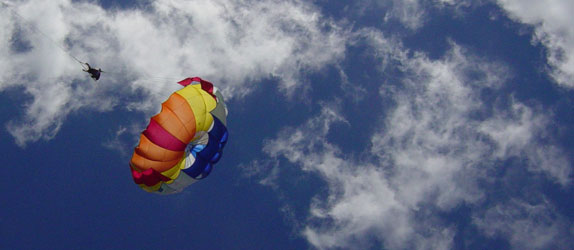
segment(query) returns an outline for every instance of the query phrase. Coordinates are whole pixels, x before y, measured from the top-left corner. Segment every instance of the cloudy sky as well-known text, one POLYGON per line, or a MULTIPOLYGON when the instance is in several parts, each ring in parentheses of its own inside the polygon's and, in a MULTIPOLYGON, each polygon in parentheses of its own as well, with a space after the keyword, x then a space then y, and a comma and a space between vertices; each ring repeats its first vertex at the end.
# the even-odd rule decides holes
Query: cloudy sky
POLYGON ((0 249, 101 249, 106 248, 131 249, 316 249, 574 249, 574 27, 574 1, 567 0, 362 0, 358 1, 310 0, 130 0, 123 1, 15 0, 0 3, 0 139, 1 163, 0 249), (214 83, 225 95, 229 110, 228 123, 230 138, 222 158, 210 176, 176 195, 160 196, 143 192, 131 179, 128 163, 141 132, 169 95, 180 88, 175 82, 189 76, 199 76, 214 83), (106 71, 97 83, 91 80, 76 60, 87 62, 106 71))

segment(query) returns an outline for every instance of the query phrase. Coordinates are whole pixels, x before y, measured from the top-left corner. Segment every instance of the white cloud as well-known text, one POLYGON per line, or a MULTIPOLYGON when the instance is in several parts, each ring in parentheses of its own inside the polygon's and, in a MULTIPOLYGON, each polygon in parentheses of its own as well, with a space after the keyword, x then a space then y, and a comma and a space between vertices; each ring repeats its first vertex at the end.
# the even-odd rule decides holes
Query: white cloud
POLYGON ((498 113, 490 119, 482 123, 478 128, 480 132, 487 135, 495 142, 497 149, 493 155, 501 159, 507 159, 511 157, 522 157, 528 159, 528 169, 534 172, 542 172, 561 185, 566 186, 571 182, 571 169, 565 153, 559 148, 555 146, 536 142, 544 138, 548 125, 551 124, 549 117, 535 114, 533 110, 520 103, 513 101, 509 110, 498 113))
POLYGON ((568 249, 573 245, 572 239, 573 233, 569 231, 567 219, 555 211, 552 205, 545 201, 536 202, 534 205, 520 200, 513 199, 496 205, 488 209, 482 214, 473 218, 474 223, 490 237, 501 236, 508 239, 514 249, 568 249))
POLYGON ((56 83, 49 87, 36 89, 29 89, 28 91, 35 101, 28 106, 26 116, 28 117, 25 122, 34 124, 34 126, 23 126, 18 123, 12 122, 7 127, 9 132, 15 135, 17 145, 25 145, 26 141, 41 137, 45 139, 51 139, 59 129, 62 123, 63 118, 58 115, 61 112, 69 112, 68 109, 67 104, 70 98, 69 87, 61 83, 56 83), (54 121, 54 117, 60 118, 54 121), (43 133, 46 131, 51 131, 48 133, 43 133), (58 98, 51 98, 55 96, 58 98))
POLYGON ((386 13, 384 19, 386 21, 392 18, 395 18, 399 20, 406 26, 412 29, 416 29, 421 27, 424 21, 424 17, 425 15, 424 10, 421 6, 420 1, 416 0, 408 0, 404 1, 396 0, 392 2, 392 7, 390 11, 386 13))
POLYGON ((482 88, 495 87, 505 80, 504 71, 495 64, 488 64, 470 56, 455 44, 454 48, 444 60, 436 61, 429 60, 422 54, 403 62, 405 70, 409 76, 403 81, 406 89, 389 89, 383 86, 382 95, 393 98, 396 103, 396 109, 388 115, 382 131, 375 134, 372 140, 372 153, 380 157, 383 163, 393 165, 391 184, 397 187, 397 191, 403 202, 414 208, 429 202, 444 210, 448 210, 464 202, 475 203, 481 200, 484 194, 477 185, 477 180, 484 176, 485 164, 492 149, 482 134, 477 131, 480 120, 473 119, 470 115, 481 110, 484 105, 477 94, 482 88), (484 78, 474 79, 470 76, 472 71, 486 73, 484 78))
MULTIPOLYGON (((401 204, 383 203, 392 193, 386 181, 382 176, 383 172, 373 168, 364 168, 352 162, 347 162, 337 147, 326 140, 326 136, 332 124, 346 121, 340 114, 337 107, 332 105, 323 105, 321 114, 299 127, 284 129, 278 138, 266 141, 263 150, 272 157, 283 156, 290 162, 301 166, 303 170, 316 173, 326 180, 330 189, 329 197, 324 199, 315 198, 310 212, 312 217, 323 219, 335 219, 335 228, 350 222, 354 227, 344 227, 339 229, 306 227, 303 233, 313 245, 320 248, 328 247, 351 247, 350 242, 346 242, 351 235, 359 237, 373 229, 378 228, 378 223, 370 223, 383 219, 388 216, 387 211, 397 211, 393 218, 395 222, 394 227, 399 228, 406 223, 406 217, 401 215, 403 209, 393 208, 401 204), (360 206, 364 209, 355 209, 360 206)), ((407 226, 404 230, 410 230, 407 226)))
POLYGON ((570 88, 574 88, 574 25, 574 17, 572 14, 574 11, 574 2, 570 0, 498 0, 499 5, 508 12, 509 16, 517 21, 535 26, 535 40, 542 43, 548 50, 547 55, 548 61, 552 68, 550 73, 557 83, 570 88))
MULTIPOLYGON (((327 183, 328 194, 319 193, 313 198, 307 219, 301 233, 313 246, 321 249, 336 248, 367 248, 378 242, 388 249, 444 249, 453 247, 456 230, 438 214, 450 212, 462 205, 473 208, 473 213, 481 213, 483 204, 488 209, 489 184, 499 177, 488 175, 504 167, 524 167, 502 165, 504 160, 516 157, 523 159, 531 173, 544 173, 547 178, 565 186, 569 185, 568 177, 559 176, 568 173, 569 161, 557 147, 542 141, 550 116, 515 100, 492 104, 482 99, 481 92, 488 89, 495 91, 502 87, 511 74, 503 64, 481 58, 453 43, 449 53, 439 60, 430 60, 423 54, 414 52, 411 57, 397 44, 375 32, 365 32, 360 35, 370 43, 387 66, 398 65, 404 74, 404 78, 396 78, 393 85, 381 85, 381 103, 395 102, 392 107, 380 105, 387 109, 378 130, 372 135, 371 146, 364 153, 369 156, 361 160, 346 154, 328 137, 331 125, 346 121, 336 106, 324 105, 321 114, 298 127, 285 129, 274 139, 266 141, 263 151, 273 159, 284 158, 304 171, 315 174, 327 183)), ((529 232, 510 228, 513 236, 507 239, 513 243, 515 237, 528 237, 529 232)), ((537 219, 529 216, 526 221, 537 219)), ((355 145, 359 149, 367 145, 355 145)))
POLYGON ((352 10, 360 15, 369 15, 371 10, 375 9, 377 14, 381 13, 381 17, 383 22, 397 21, 408 29, 415 30, 422 28, 428 20, 429 16, 428 12, 430 8, 436 8, 438 9, 449 8, 457 13, 461 7, 466 7, 475 4, 479 4, 483 0, 476 0, 472 1, 466 0, 363 0, 351 3, 347 8, 352 10))
POLYGON ((27 103, 25 116, 17 121, 12 121, 8 127, 20 145, 54 136, 67 116, 81 109, 103 111, 122 106, 151 113, 159 110, 159 103, 178 87, 174 82, 189 75, 198 75, 215 83, 224 90, 228 98, 241 97, 250 92, 257 81, 274 76, 282 81, 280 87, 288 95, 303 85, 299 77, 307 72, 319 70, 343 57, 345 50, 345 32, 330 20, 324 19, 312 5, 296 0, 235 1, 229 0, 205 1, 163 0, 153 1, 147 9, 105 10, 93 3, 64 0, 51 1, 29 0, 14 3, 10 9, 2 8, 0 42, 2 53, 0 57, 0 92, 11 86, 22 86, 31 98, 27 103), (106 71, 95 88, 71 56, 87 62, 106 71), (138 96, 139 101, 119 103, 119 96, 129 97, 138 96), (9 49, 22 44, 31 45, 29 50, 20 51, 9 49), (8 10, 16 10, 14 15, 8 10))
POLYGON ((279 184, 277 183, 280 173, 279 163, 274 160, 264 161, 260 161, 254 160, 251 164, 247 165, 241 165, 238 167, 242 169, 243 177, 250 178, 257 178, 261 179, 258 182, 260 185, 267 186, 277 189, 279 184))
POLYGON ((406 27, 414 30, 420 28, 424 23, 426 13, 425 12, 420 0, 393 0, 389 1, 375 0, 365 0, 348 3, 351 5, 346 7, 359 15, 368 15, 371 10, 376 9, 378 14, 380 14, 382 21, 386 22, 393 21, 397 21, 401 23, 406 27))
POLYGON ((101 145, 106 148, 114 151, 119 153, 123 158, 129 158, 133 152, 134 145, 133 142, 139 140, 140 134, 142 130, 141 125, 133 121, 130 125, 126 126, 122 125, 118 126, 118 127, 113 136, 107 136, 107 139, 103 141, 101 145))
POLYGON ((346 122, 338 110, 337 106, 329 105, 324 105, 321 114, 297 128, 289 128, 282 131, 278 138, 266 142, 263 150, 272 157, 282 156, 292 163, 299 165, 302 170, 317 174, 328 184, 329 192, 327 197, 316 196, 310 207, 310 222, 304 227, 302 233, 312 245, 318 248, 360 248, 369 246, 367 239, 372 236, 384 240, 387 247, 394 248, 403 248, 408 246, 420 248, 444 248, 448 247, 453 236, 452 230, 448 228, 439 228, 430 223, 425 224, 414 221, 412 210, 398 198, 393 186, 387 181, 385 170, 361 161, 349 159, 337 147, 326 139, 332 124, 346 122), (418 234, 417 230, 426 231, 418 234))

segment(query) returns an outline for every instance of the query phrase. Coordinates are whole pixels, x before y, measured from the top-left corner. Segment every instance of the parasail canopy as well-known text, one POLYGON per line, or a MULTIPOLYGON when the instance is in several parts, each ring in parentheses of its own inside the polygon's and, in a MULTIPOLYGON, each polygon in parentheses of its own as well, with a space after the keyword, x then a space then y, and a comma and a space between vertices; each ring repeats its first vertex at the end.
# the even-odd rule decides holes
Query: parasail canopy
POLYGON ((151 118, 147 127, 140 136, 140 141, 134 152, 130 162, 131 171, 134 181, 143 189, 147 191, 162 194, 168 194, 180 192, 186 187, 198 180, 207 177, 213 169, 213 165, 219 161, 228 137, 226 118, 228 112, 223 97, 220 92, 213 84, 198 77, 192 77, 178 82, 183 88, 173 93, 162 105, 161 112, 151 118))

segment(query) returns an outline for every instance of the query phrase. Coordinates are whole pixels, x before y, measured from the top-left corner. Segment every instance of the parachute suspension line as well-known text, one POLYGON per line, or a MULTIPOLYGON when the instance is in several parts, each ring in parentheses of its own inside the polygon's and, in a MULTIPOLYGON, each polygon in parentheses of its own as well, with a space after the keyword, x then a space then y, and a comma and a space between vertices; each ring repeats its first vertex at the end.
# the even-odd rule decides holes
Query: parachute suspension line
POLYGON ((182 77, 178 78, 170 77, 161 76, 157 76, 146 74, 144 74, 145 77, 149 79, 159 80, 176 81, 180 80, 181 78, 182 77))
POLYGON ((0 2, 3 6, 6 6, 12 13, 13 14, 21 19, 25 25, 29 27, 29 28, 43 36, 54 45, 59 48, 62 52, 66 53, 69 56, 74 60, 79 63, 84 67, 85 63, 81 61, 73 55, 65 48, 55 41, 49 36, 45 33, 40 30, 32 24, 30 23, 22 16, 10 5, 6 3, 3 1, 0 2))
POLYGON ((153 75, 146 73, 141 73, 141 76, 144 77, 143 81, 161 81, 172 82, 176 82, 182 79, 182 77, 171 77, 165 76, 153 75))

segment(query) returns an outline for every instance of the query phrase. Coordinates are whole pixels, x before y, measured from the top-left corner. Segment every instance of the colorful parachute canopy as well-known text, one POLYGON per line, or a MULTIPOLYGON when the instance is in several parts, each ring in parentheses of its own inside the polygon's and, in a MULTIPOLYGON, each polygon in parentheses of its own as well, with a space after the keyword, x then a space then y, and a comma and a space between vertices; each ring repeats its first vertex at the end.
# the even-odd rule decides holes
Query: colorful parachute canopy
POLYGON ((227 109, 220 91, 209 82, 197 77, 184 79, 178 83, 185 87, 173 93, 162 105, 161 112, 151 118, 146 130, 141 133, 139 145, 135 149, 130 164, 133 180, 144 190, 161 194, 169 194, 179 192, 197 180, 207 177, 222 155, 222 150, 227 141, 228 135, 226 124, 227 109))

